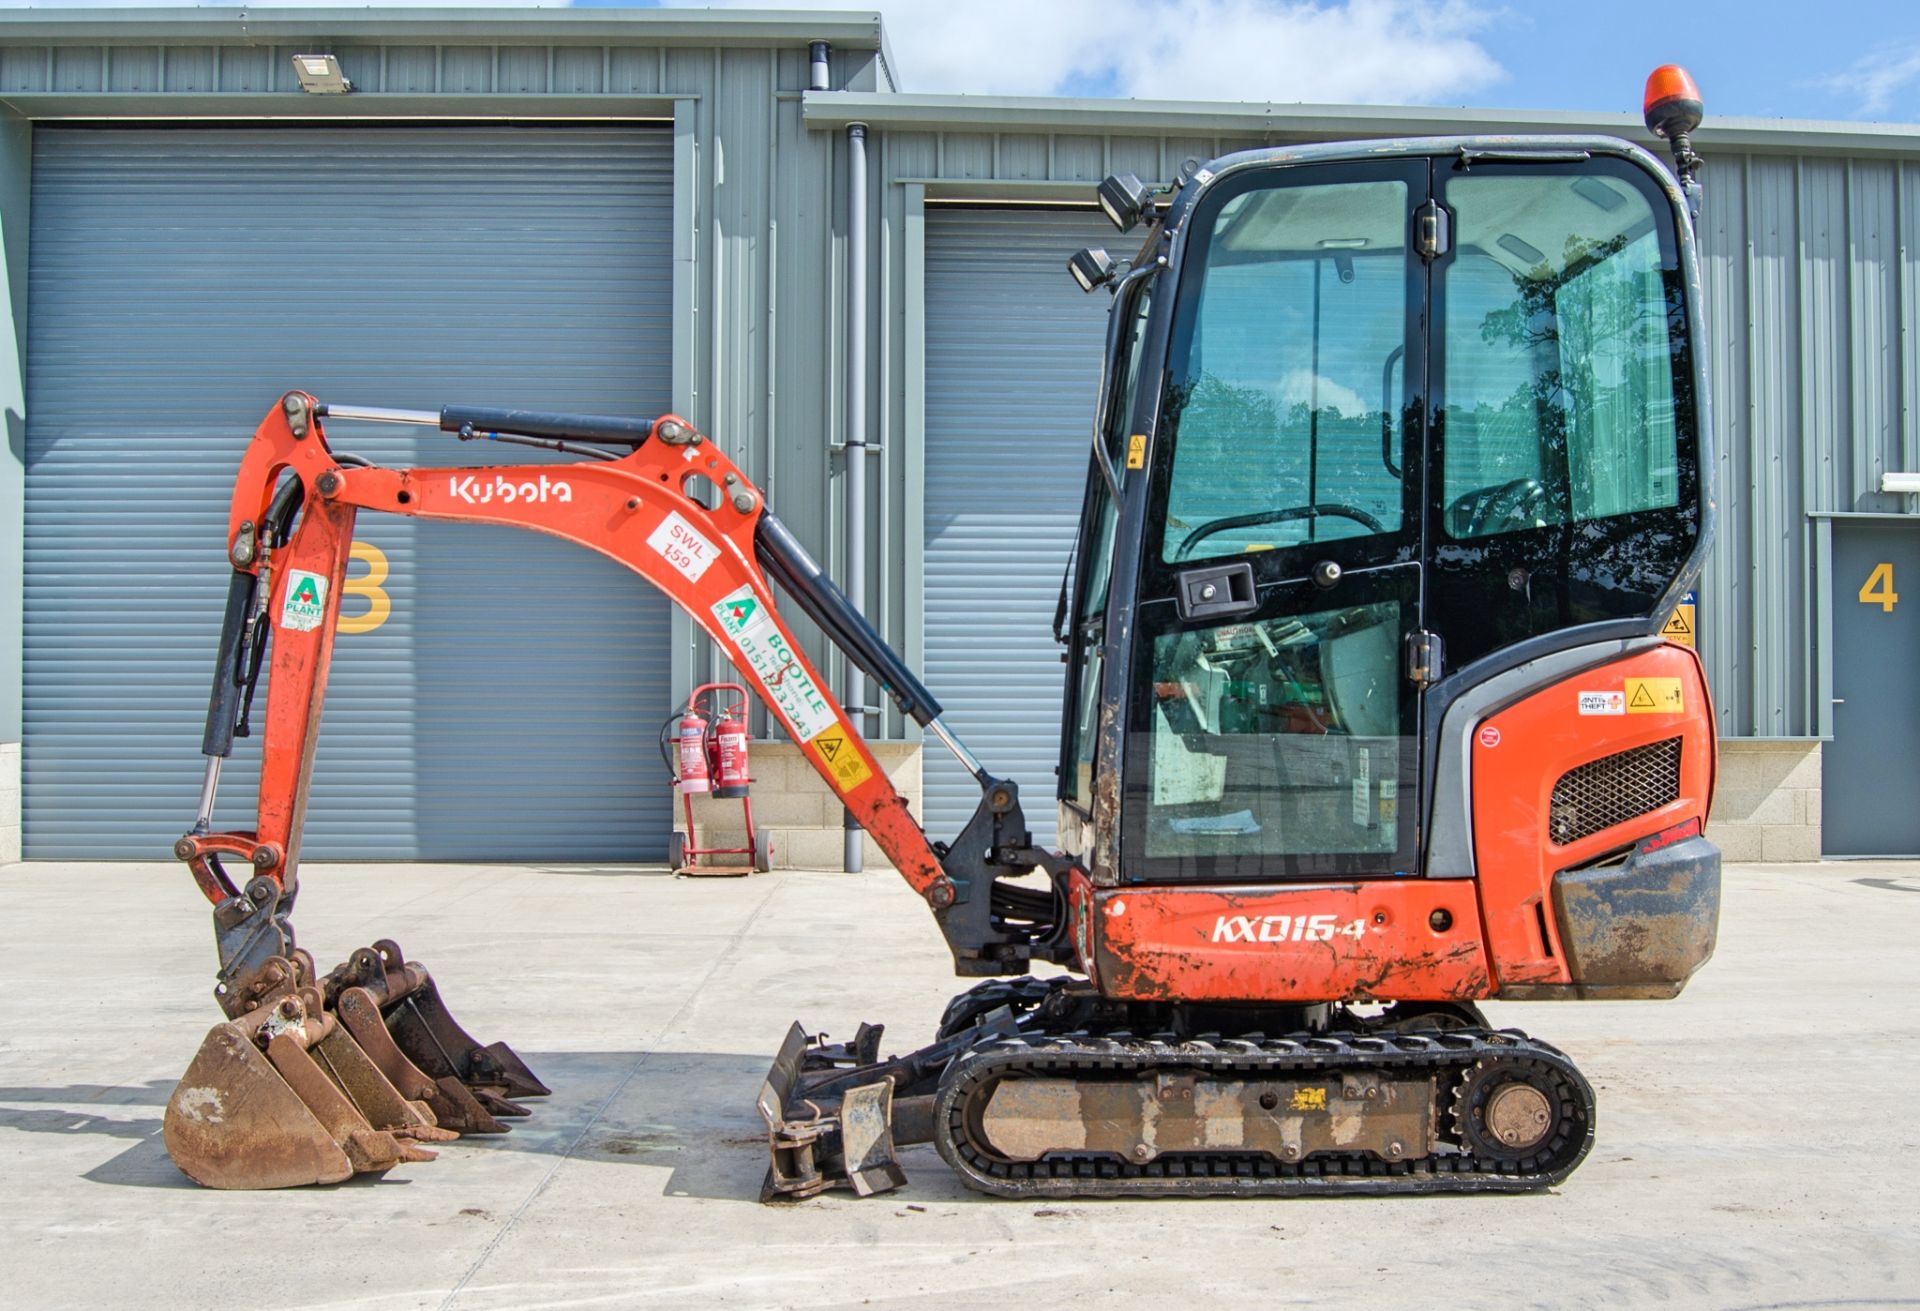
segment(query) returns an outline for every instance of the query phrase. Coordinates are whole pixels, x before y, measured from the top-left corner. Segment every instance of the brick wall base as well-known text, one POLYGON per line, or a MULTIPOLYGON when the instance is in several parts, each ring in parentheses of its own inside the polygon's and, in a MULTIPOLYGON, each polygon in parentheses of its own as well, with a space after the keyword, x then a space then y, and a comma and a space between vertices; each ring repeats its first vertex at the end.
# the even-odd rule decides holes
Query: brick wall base
POLYGON ((1821 858, 1821 756, 1818 742, 1781 742, 1723 739, 1720 744, 1718 781, 1707 836, 1719 846, 1726 861, 1763 862, 1815 861, 1821 858))
MULTIPOLYGON (((750 745, 751 797, 756 827, 773 840, 773 867, 837 871, 844 867, 843 810, 838 799, 790 741, 755 741, 750 745)), ((921 747, 917 743, 869 742, 870 749, 917 816, 921 811, 921 747)), ((740 803, 734 800, 695 798, 694 814, 702 845, 744 845, 740 803)), ((864 839, 867 869, 885 869, 891 866, 870 837, 864 839)), ((676 827, 685 825, 683 810, 675 800, 676 827)))

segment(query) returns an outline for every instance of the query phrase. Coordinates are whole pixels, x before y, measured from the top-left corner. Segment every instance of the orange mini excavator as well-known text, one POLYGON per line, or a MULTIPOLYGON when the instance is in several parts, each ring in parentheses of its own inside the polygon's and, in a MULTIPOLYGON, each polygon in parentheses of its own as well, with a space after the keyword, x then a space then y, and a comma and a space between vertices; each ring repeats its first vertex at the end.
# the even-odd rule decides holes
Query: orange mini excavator
POLYGON ((1713 519, 1694 226, 1698 96, 1683 72, 1663 68, 1648 86, 1648 125, 1673 144, 1673 171, 1629 143, 1601 136, 1422 139, 1259 149, 1184 168, 1169 187, 1110 177, 1098 200, 1122 232, 1146 224, 1131 262, 1082 250, 1070 272, 1113 297, 1080 532, 1055 628, 1067 651, 1057 851, 1035 846, 1014 784, 991 773, 947 727, 934 697, 825 576, 730 458, 690 423, 451 407, 435 412, 368 409, 288 393, 253 435, 231 503, 229 596, 204 746, 208 772, 197 824, 175 847, 214 906, 224 1012, 166 1109, 166 1144, 187 1174, 214 1187, 276 1187, 386 1169, 457 1133, 493 1130, 545 1087, 505 1045, 482 1046, 455 1023, 425 970, 382 941, 323 976, 291 934, 301 826, 354 520, 362 511, 495 524, 556 535, 622 563, 668 595, 719 648, 940 923, 960 974, 985 980, 955 998, 930 1046, 887 1059, 876 1026, 831 1046, 794 1027, 758 1099, 771 1139, 768 1198, 898 1186, 897 1143, 931 1141, 971 1188, 1006 1196, 1521 1191, 1563 1180, 1590 1149, 1596 1114, 1590 1084, 1555 1047, 1485 1023, 1476 1001, 1672 997, 1713 951, 1721 859, 1703 835, 1715 771, 1714 721, 1699 660, 1660 632, 1699 571, 1713 519), (788 627, 791 602, 979 780, 980 807, 952 842, 931 843, 788 627), (576 462, 485 468, 379 468, 329 449, 328 418, 412 423, 565 452, 576 462), (267 695, 257 826, 214 831, 217 774, 264 669, 267 695))

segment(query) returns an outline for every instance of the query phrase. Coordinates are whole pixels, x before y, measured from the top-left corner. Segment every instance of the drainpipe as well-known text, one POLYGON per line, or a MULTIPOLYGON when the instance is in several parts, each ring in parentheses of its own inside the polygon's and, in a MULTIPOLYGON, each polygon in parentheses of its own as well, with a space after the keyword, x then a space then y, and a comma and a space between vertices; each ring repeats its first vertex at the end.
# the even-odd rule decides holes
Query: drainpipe
POLYGON ((812 41, 809 46, 810 76, 808 90, 823 91, 830 89, 828 56, 830 51, 829 43, 824 41, 812 41))
MULTIPOLYGON (((868 455, 866 401, 867 333, 867 180, 866 124, 855 123, 848 125, 849 167, 848 177, 846 437, 845 444, 845 592, 855 612, 865 613, 866 583, 866 463, 868 455)), ((865 677, 851 659, 845 662, 843 703, 864 737, 871 735, 873 721, 867 712, 865 677)), ((863 867, 863 836, 854 815, 848 810, 844 818, 844 871, 857 874, 863 867)))

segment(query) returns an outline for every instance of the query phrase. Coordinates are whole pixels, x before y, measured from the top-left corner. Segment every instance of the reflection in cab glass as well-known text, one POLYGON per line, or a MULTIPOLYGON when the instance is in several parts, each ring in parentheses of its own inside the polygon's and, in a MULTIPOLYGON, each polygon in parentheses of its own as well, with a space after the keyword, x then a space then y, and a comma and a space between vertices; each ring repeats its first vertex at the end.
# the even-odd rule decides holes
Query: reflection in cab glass
POLYGON ((1584 176, 1466 176, 1448 187, 1463 242, 1445 282, 1445 530, 1453 538, 1472 538, 1677 506, 1679 500, 1673 380, 1661 246, 1646 197, 1622 180, 1584 176))
POLYGON ((1399 531, 1402 514, 1399 418, 1391 413, 1406 335, 1408 285, 1404 236, 1409 208, 1408 187, 1397 180, 1269 188, 1247 191, 1223 204, 1213 223, 1202 284, 1170 407, 1176 434, 1161 559, 1177 562, 1399 531))
POLYGON ((1696 434, 1682 427, 1694 412, 1687 305, 1670 204, 1646 176, 1623 160, 1595 160, 1575 168, 1504 166, 1438 174, 1442 201, 1454 214, 1455 250, 1435 265, 1435 521, 1429 530, 1425 623, 1445 640, 1450 670, 1533 637, 1651 613, 1691 552, 1700 532, 1696 434))

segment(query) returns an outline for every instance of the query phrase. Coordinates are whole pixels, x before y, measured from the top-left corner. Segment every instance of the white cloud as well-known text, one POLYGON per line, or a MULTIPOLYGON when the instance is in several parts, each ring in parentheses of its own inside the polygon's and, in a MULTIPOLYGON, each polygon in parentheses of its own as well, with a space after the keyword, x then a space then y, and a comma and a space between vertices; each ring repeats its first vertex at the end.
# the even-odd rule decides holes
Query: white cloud
MULTIPOLYGON (((1086 91, 1129 98, 1330 103, 1417 104, 1471 97, 1500 81, 1505 72, 1476 38, 1497 13, 1493 0, 877 0, 899 67, 894 73, 906 91, 1016 95, 1055 95, 1086 91)), ((663 0, 672 8, 849 9, 849 0, 663 0)), ((39 0, 39 9, 177 5, 181 0, 39 0)), ((528 5, 526 0, 376 0, 371 9, 430 5, 528 5)), ((1882 97, 1920 72, 1920 52, 1915 52, 1906 71, 1874 74, 1887 82, 1882 97)), ((312 4, 316 0, 251 0, 254 8, 312 4)), ((21 0, 0 0, 0 8, 23 8, 21 0)), ((565 0, 547 0, 541 7, 565 7, 565 0)))
POLYGON ((1859 101, 1855 112, 1863 117, 1884 114, 1892 108, 1894 96, 1920 78, 1920 45, 1910 45, 1872 54, 1856 62, 1848 71, 1818 80, 1818 86, 1834 94, 1859 101))
MULTIPOLYGON (((1091 85, 1121 97, 1294 102, 1412 104, 1473 95, 1501 79, 1504 71, 1476 39, 1492 11, 1470 0, 1073 0, 882 0, 879 6, 898 62, 897 79, 910 92, 1052 95, 1091 85)), ((687 0, 711 7, 808 9, 832 7, 817 0, 687 0)))
POLYGON ((1283 406, 1304 405, 1335 410, 1348 417, 1360 417, 1374 412, 1378 407, 1378 402, 1370 403, 1354 390, 1324 375, 1316 375, 1311 369, 1303 367, 1288 371, 1279 382, 1280 400, 1283 406))

